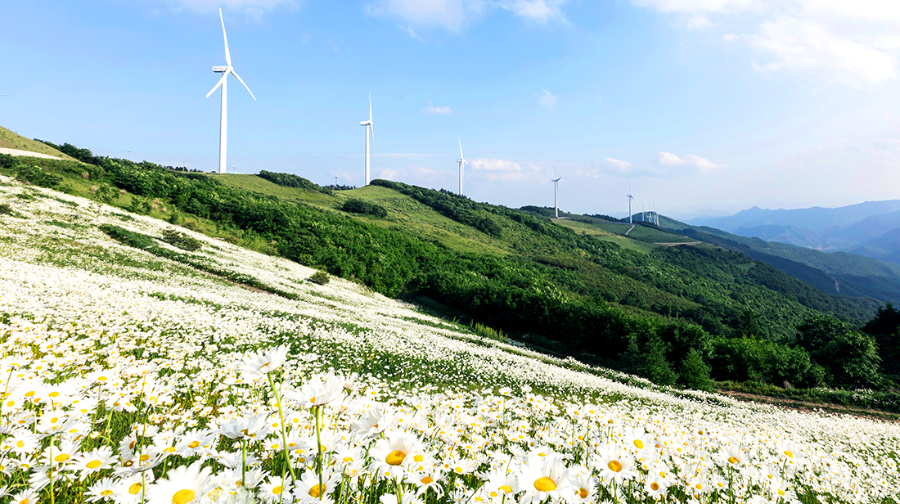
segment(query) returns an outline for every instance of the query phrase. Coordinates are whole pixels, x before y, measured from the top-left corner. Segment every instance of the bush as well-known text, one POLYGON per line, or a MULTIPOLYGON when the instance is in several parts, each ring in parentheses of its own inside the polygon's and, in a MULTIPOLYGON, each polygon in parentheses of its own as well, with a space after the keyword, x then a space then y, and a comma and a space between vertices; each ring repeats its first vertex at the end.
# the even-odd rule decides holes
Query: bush
POLYGON ((13 213, 13 211, 11 207, 8 203, 4 203, 0 204, 0 215, 9 215, 13 213))
POLYGON ((277 173, 261 170, 257 176, 264 179, 281 186, 311 190, 326 193, 330 193, 330 190, 324 188, 302 177, 293 174, 277 173))
POLYGON ((330 282, 331 278, 326 272, 322 271, 318 271, 311 276, 310 276, 308 280, 313 283, 320 285, 324 285, 330 282))
POLYGON ((7 169, 13 168, 17 167, 19 163, 15 156, 8 155, 4 154, 0 154, 0 168, 7 169))
POLYGON ((375 216, 373 217, 383 218, 387 216, 387 210, 379 205, 358 199, 350 199, 345 202, 342 208, 343 211, 352 213, 375 216))
POLYGON ((201 249, 204 243, 172 228, 168 228, 163 231, 163 235, 162 240, 183 250, 192 252, 201 249))
POLYGON ((116 241, 140 249, 147 249, 156 246, 152 238, 145 235, 122 228, 114 225, 104 224, 99 227, 99 229, 116 241))

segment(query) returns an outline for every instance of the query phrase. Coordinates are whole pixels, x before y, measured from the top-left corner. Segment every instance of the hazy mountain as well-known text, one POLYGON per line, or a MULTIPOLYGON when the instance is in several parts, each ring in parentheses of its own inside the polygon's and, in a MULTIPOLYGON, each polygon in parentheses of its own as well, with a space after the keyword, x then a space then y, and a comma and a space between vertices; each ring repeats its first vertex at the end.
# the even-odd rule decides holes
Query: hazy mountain
POLYGON ((838 208, 813 207, 808 209, 776 210, 763 209, 756 207, 741 211, 734 215, 726 217, 702 217, 687 221, 690 225, 701 226, 706 226, 730 232, 735 232, 741 228, 751 228, 769 225, 773 225, 806 229, 818 232, 837 227, 845 227, 869 217, 900 211, 900 200, 867 202, 838 208))

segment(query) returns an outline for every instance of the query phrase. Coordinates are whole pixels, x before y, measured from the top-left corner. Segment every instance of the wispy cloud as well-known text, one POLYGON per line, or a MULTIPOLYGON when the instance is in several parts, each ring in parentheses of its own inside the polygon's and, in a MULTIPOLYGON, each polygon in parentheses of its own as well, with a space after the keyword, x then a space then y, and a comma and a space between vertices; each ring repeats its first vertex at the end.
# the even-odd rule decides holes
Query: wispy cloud
POLYGON ((410 159, 412 160, 423 159, 437 156, 437 154, 421 153, 373 153, 372 156, 375 157, 380 157, 396 159, 410 159))
POLYGON ((412 27, 408 26, 404 26, 400 24, 397 24, 397 27, 408 34, 411 38, 424 42, 426 41, 421 37, 418 34, 412 27))
POLYGON ((335 54, 339 54, 340 50, 333 42, 329 40, 328 43, 332 50, 335 54))
POLYGON ((429 114, 443 115, 447 115, 451 114, 451 110, 449 106, 433 106, 431 100, 429 100, 428 104, 423 110, 424 113, 429 114))
POLYGON ((185 9, 197 12, 216 12, 220 6, 224 10, 243 12, 254 17, 260 17, 280 7, 290 7, 295 8, 300 7, 306 2, 303 0, 167 0, 166 2, 176 9, 185 9))
POLYGON ((882 84, 900 78, 900 38, 896 34, 900 28, 900 3, 875 0, 633 0, 633 4, 676 16, 681 21, 673 23, 690 29, 707 28, 719 24, 715 20, 722 20, 730 26, 740 26, 743 20, 752 20, 750 31, 739 36, 731 32, 721 37, 724 42, 742 41, 757 52, 750 65, 762 74, 791 73, 857 88, 882 84))
POLYGON ((674 154, 660 150, 658 153, 658 162, 662 165, 667 166, 688 165, 696 167, 701 171, 710 171, 721 167, 721 166, 697 155, 689 154, 683 157, 679 157, 674 154))
MULTIPOLYGON (((568 0, 375 0, 365 5, 364 10, 368 15, 401 19, 417 27, 437 26, 454 31, 462 29, 484 16, 499 10, 509 12, 518 17, 537 22, 547 22, 553 20, 566 20, 561 7, 568 0)), ((409 27, 400 27, 407 32, 409 27)))
POLYGON ((542 94, 538 95, 539 97, 538 101, 540 105, 549 110, 555 110, 558 99, 557 97, 544 88, 542 94))
POLYGON ((518 163, 512 161, 501 159, 476 158, 472 160, 470 165, 474 173, 481 176, 489 180, 498 181, 513 181, 532 180, 540 178, 540 168, 535 165, 530 165, 525 169, 518 163))
POLYGON ((395 180, 399 177, 400 173, 399 171, 392 169, 389 168, 382 170, 380 174, 377 178, 385 180, 395 180))

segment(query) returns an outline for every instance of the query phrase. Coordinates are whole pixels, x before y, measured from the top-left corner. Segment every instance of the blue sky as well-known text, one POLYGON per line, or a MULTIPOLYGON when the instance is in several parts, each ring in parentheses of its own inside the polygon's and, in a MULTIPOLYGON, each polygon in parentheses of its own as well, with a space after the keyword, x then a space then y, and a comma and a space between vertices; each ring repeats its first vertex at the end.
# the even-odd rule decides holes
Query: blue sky
POLYGON ((372 175, 435 188, 457 189, 458 135, 467 159, 465 193, 474 199, 513 206, 553 204, 553 167, 559 173, 561 208, 568 211, 625 216, 629 180, 638 205, 657 206, 663 214, 686 216, 701 210, 735 211, 754 205, 772 208, 833 206, 900 197, 900 100, 898 72, 900 7, 876 0, 368 0, 364 1, 238 0, 29 1, 6 0, 0 22, 0 51, 5 54, 0 103, 0 124, 24 135, 91 148, 96 153, 191 167, 208 171, 218 167, 219 94, 204 98, 219 78, 210 67, 226 63, 217 8, 222 7, 234 66, 259 100, 255 102, 233 77, 229 83, 229 166, 244 174, 264 170, 295 173, 320 183, 362 184, 367 93, 372 93, 375 129, 372 175))

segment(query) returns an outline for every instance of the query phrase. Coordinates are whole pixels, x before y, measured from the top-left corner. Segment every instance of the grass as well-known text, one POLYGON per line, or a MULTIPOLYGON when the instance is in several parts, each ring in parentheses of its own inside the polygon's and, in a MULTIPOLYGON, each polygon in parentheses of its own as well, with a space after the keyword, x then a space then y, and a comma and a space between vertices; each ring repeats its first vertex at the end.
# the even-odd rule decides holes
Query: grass
POLYGON ((53 156, 68 160, 74 160, 74 159, 43 143, 26 138, 6 128, 0 127, 0 148, 6 148, 23 150, 53 156))

